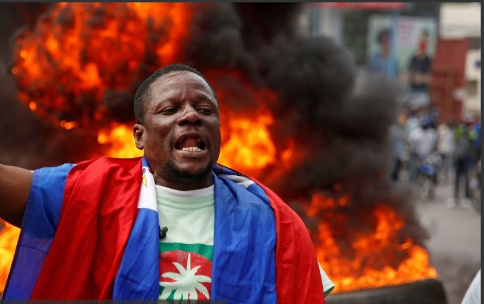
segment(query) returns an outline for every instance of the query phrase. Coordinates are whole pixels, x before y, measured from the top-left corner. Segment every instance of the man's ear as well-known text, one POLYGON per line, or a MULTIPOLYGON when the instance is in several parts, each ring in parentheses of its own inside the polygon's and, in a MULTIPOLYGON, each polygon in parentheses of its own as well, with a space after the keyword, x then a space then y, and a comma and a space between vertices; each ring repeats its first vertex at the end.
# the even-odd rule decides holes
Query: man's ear
POLYGON ((135 124, 133 127, 133 133, 135 141, 135 145, 139 150, 143 150, 144 148, 144 138, 145 130, 144 126, 139 124, 135 124))

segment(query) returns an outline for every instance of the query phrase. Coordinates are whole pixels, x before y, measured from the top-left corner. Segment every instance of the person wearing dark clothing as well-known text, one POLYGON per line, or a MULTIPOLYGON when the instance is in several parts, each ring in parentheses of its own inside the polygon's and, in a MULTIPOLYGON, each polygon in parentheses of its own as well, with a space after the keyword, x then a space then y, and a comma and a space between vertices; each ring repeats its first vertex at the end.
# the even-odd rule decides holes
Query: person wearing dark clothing
POLYGON ((431 67, 431 60, 429 56, 424 53, 413 56, 410 62, 408 67, 410 76, 410 80, 409 84, 411 91, 427 91, 429 87, 429 82, 431 67))
POLYGON ((412 56, 408 65, 407 69, 410 94, 410 102, 412 106, 417 107, 429 106, 429 94, 428 94, 431 78, 431 72, 432 60, 427 54, 428 32, 424 31, 421 37, 418 45, 416 54, 412 56))
POLYGON ((464 179, 464 193, 465 197, 461 204, 465 207, 470 206, 470 202, 469 175, 469 167, 472 157, 472 144, 475 139, 474 134, 470 131, 468 125, 463 124, 456 127, 455 132, 455 142, 454 163, 455 169, 454 192, 454 196, 448 201, 448 207, 453 208, 459 206, 459 198, 460 182, 463 177, 464 179))
POLYGON ((394 163, 392 172, 391 177, 392 181, 399 181, 399 175, 401 168, 402 170, 403 161, 405 150, 405 140, 404 119, 401 115, 397 124, 393 125, 390 130, 390 133, 393 147, 394 163))

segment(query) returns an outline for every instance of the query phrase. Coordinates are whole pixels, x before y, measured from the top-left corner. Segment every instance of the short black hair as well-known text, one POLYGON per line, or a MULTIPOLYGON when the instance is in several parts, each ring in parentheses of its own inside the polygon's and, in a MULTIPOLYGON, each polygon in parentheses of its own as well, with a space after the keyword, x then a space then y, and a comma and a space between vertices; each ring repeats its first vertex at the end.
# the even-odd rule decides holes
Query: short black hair
POLYGON ((136 123, 143 124, 145 123, 144 110, 146 104, 149 100, 151 96, 150 86, 154 82, 159 78, 165 75, 173 72, 182 71, 186 71, 191 72, 203 78, 209 86, 218 105, 218 99, 215 91, 205 77, 197 70, 189 66, 182 64, 178 63, 174 64, 168 65, 158 70, 147 78, 143 82, 138 88, 135 95, 134 100, 134 108, 136 123))
POLYGON ((386 28, 380 30, 377 35, 376 40, 377 43, 379 44, 383 44, 384 42, 388 42, 390 37, 390 29, 386 28))

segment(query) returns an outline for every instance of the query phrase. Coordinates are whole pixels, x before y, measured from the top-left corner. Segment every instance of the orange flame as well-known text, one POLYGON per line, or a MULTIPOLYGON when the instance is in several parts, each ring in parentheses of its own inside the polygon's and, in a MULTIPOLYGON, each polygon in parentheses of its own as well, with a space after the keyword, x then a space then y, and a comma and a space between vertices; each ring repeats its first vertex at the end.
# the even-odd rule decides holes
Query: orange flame
POLYGON ((143 155, 143 151, 137 149, 134 144, 133 130, 131 126, 123 125, 114 125, 109 129, 104 129, 100 130, 97 140, 101 145, 105 145, 109 147, 106 156, 113 157, 122 157, 126 158, 139 157, 143 155))
POLYGON ((20 233, 20 229, 5 222, 5 227, 1 230, 0 239, 0 293, 3 293, 10 269, 13 259, 18 239, 20 233))
POLYGON ((323 221, 319 224, 319 240, 321 245, 316 248, 317 257, 323 268, 336 286, 334 292, 341 292, 395 285, 411 282, 428 278, 437 278, 437 271, 430 265, 428 253, 420 246, 413 244, 412 240, 404 236, 402 230, 405 226, 404 222, 389 205, 382 204, 376 205, 373 210, 368 210, 369 219, 373 224, 368 226, 366 231, 351 229, 348 219, 349 215, 343 212, 336 212, 337 208, 348 205, 351 201, 351 195, 343 195, 338 199, 327 197, 321 194, 314 194, 307 213, 311 216, 323 210, 334 222, 330 224, 323 221), (344 247, 335 240, 338 238, 355 239, 349 248, 344 247))
POLYGON ((269 113, 258 117, 253 120, 248 118, 231 119, 228 127, 229 133, 229 139, 221 148, 219 163, 230 167, 244 169, 261 169, 274 162, 275 158, 276 150, 266 126, 273 124, 273 118, 269 113))
MULTIPOLYGON (((170 3, 56 3, 49 14, 40 19, 35 30, 31 32, 25 32, 16 38, 15 43, 17 57, 11 71, 16 77, 19 87, 19 100, 41 117, 59 125, 62 115, 73 116, 77 124, 68 124, 66 129, 88 124, 94 118, 89 113, 102 113, 106 110, 101 103, 105 94, 113 90, 125 91, 129 85, 138 82, 140 67, 145 61, 147 56, 153 57, 152 68, 156 68, 177 61, 175 57, 188 30, 188 25, 192 15, 189 3, 170 3)), ((100 120, 103 115, 94 115, 95 119, 100 120)))

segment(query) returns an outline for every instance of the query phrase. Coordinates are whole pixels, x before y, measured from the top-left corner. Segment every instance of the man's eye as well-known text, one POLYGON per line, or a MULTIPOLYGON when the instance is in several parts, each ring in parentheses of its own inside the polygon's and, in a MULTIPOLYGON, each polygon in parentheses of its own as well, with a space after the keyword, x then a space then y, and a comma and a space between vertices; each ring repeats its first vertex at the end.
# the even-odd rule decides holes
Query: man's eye
POLYGON ((202 114, 209 115, 213 112, 212 111, 210 108, 202 108, 199 110, 202 114))
POLYGON ((160 113, 165 114, 172 114, 176 113, 177 109, 175 108, 167 108, 163 109, 160 113))

